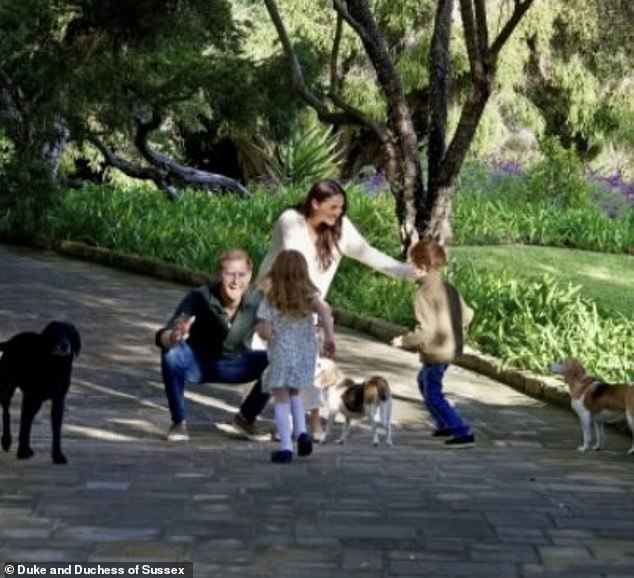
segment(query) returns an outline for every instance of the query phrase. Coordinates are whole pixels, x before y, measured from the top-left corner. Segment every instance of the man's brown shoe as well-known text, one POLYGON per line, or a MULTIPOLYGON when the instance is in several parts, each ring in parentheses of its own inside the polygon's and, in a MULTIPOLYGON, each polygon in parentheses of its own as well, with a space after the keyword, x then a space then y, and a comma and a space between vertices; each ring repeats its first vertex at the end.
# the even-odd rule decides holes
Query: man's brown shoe
POLYGON ((262 442, 271 440, 271 431, 263 431, 258 428, 255 422, 254 423, 250 423, 243 417, 241 413, 237 413, 234 417, 232 424, 237 431, 250 441, 262 442))

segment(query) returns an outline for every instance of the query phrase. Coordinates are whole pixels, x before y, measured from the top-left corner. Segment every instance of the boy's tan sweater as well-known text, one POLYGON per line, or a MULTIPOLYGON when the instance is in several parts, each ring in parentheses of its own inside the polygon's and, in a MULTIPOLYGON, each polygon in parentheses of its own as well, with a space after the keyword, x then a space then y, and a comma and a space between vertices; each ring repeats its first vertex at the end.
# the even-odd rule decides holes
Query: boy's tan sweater
MULTIPOLYGON (((402 337, 403 348, 417 350, 423 363, 450 363, 456 357, 456 346, 458 342, 462 344, 462 336, 456 336, 452 323, 450 298, 447 289, 440 272, 433 271, 423 278, 414 298, 414 308, 417 325, 415 329, 402 337)), ((461 313, 463 330, 469 325, 473 318, 474 312, 464 301, 460 294, 456 293, 461 313)))

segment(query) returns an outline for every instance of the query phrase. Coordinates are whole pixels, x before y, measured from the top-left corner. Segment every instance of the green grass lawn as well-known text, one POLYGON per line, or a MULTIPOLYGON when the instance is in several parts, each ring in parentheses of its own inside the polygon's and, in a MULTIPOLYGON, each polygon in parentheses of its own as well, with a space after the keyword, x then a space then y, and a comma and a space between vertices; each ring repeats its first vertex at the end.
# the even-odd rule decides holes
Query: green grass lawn
POLYGON ((451 247, 450 256, 460 262, 466 262, 492 270, 506 269, 515 275, 540 276, 544 274, 550 274, 564 284, 570 283, 581 288, 581 294, 595 301, 600 308, 616 311, 634 320, 634 256, 599 253, 569 249, 518 245, 474 246, 451 247))

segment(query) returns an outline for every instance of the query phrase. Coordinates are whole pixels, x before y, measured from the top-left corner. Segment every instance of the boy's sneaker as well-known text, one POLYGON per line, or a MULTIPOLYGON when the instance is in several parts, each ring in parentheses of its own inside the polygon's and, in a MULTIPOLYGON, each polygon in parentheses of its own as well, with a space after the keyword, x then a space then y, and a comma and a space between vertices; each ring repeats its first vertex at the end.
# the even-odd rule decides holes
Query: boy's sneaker
POLYGON ((292 462, 293 455, 292 451, 288 450, 279 450, 271 453, 271 461, 275 463, 288 463, 292 462))
POLYGON ((172 425, 169 429, 166 437, 167 441, 179 442, 180 441, 188 441, 189 437, 185 420, 180 422, 172 425))
POLYGON ((298 436, 297 445, 298 455, 303 457, 311 454, 313 447, 313 442, 311 436, 307 433, 303 433, 298 436))
POLYGON ((450 438, 445 441, 445 445, 456 447, 468 447, 473 446, 475 442, 475 438, 473 434, 468 434, 461 436, 454 436, 450 438))
POLYGON ((440 428, 435 430, 431 433, 432 437, 452 437, 452 430, 449 428, 440 428))
POLYGON ((240 412, 234 416, 232 423, 235 429, 239 431, 245 438, 251 441, 263 442, 271 440, 271 433, 260 431, 256 425, 256 423, 249 423, 240 412))

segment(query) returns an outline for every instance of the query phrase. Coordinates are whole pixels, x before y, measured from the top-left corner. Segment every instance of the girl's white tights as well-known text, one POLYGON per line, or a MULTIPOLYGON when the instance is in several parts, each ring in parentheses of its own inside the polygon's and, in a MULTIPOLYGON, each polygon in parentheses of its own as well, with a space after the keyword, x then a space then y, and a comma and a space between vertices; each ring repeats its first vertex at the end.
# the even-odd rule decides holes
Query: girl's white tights
POLYGON ((302 396, 300 394, 290 395, 290 405, 293 423, 293 432, 296 438, 301 434, 306 432, 306 421, 302 396))
POLYGON ((290 419, 291 403, 288 401, 277 401, 276 399, 274 407, 275 418, 277 429, 281 444, 281 449, 292 451, 293 447, 291 432, 290 419))

